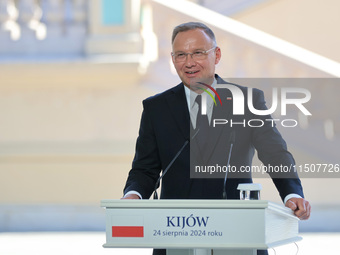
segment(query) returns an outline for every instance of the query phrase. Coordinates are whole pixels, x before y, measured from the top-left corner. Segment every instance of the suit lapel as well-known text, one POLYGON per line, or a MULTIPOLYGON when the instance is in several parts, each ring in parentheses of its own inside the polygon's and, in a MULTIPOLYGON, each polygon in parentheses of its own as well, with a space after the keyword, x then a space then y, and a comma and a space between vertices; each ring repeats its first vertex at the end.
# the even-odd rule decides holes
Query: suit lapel
POLYGON ((185 95, 184 87, 183 83, 182 83, 177 86, 173 88, 172 93, 166 98, 167 102, 172 114, 172 116, 175 120, 176 126, 180 129, 182 134, 185 139, 189 139, 190 135, 190 120, 187 102, 185 95))
POLYGON ((219 147, 217 145, 219 142, 219 140, 222 134, 222 132, 229 132, 227 131, 230 125, 229 120, 230 122, 232 110, 232 102, 231 100, 227 100, 227 98, 231 97, 231 94, 229 90, 222 89, 218 89, 217 92, 221 98, 222 104, 222 105, 216 100, 218 102, 216 106, 214 106, 211 120, 210 131, 208 135, 209 142, 207 143, 207 147, 204 156, 204 162, 206 162, 207 163, 210 159, 215 149, 219 147), (214 127, 213 128, 213 123, 214 119, 224 119, 228 121, 228 123, 226 124, 222 124, 218 125, 218 124, 214 127))
MULTIPOLYGON (((222 132, 227 132, 230 126, 229 122, 232 116, 232 100, 226 100, 232 97, 231 91, 224 89, 217 89, 217 93, 221 96, 222 106, 217 99, 217 106, 214 106, 213 111, 211 122, 211 125, 212 126, 214 119, 224 119, 228 120, 228 123, 224 125, 216 125, 216 127, 212 127, 210 132, 207 134, 209 141, 206 149, 204 154, 199 153, 201 156, 199 161, 208 162, 212 155, 219 141, 222 132)), ((190 138, 190 130, 192 129, 187 102, 185 94, 183 82, 172 89, 172 92, 166 99, 176 125, 179 128, 185 140, 190 138)), ((216 76, 217 82, 220 83, 227 83, 218 76, 216 76)), ((195 139, 190 142, 194 142, 194 146, 197 146, 195 139)))

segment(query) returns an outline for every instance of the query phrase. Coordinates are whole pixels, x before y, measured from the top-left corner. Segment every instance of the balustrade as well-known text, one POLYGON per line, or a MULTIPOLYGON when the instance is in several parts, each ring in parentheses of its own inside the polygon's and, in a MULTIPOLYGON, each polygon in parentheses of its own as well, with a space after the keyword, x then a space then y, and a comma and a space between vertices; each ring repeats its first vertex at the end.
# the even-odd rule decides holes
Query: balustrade
MULTIPOLYGON (((17 22, 18 16, 18 12, 17 8, 16 8, 13 0, 0 0, 0 26, 7 35, 8 32, 8 36, 11 40, 15 41, 19 39, 21 34, 20 33, 20 28, 17 22)), ((0 34, 1 36, 1 31, 0 34)))
POLYGON ((50 55, 63 53, 66 54, 82 54, 84 46, 84 41, 87 31, 87 0, 0 0, 0 24, 2 29, 0 31, 0 56, 31 55, 50 55))

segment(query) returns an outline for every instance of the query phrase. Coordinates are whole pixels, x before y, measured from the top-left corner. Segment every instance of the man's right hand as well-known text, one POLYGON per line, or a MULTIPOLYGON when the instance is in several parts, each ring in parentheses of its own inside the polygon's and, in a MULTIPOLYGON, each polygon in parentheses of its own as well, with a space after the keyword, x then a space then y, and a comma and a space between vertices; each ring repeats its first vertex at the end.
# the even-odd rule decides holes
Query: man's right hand
POLYGON ((125 196, 120 199, 140 199, 140 197, 138 195, 134 194, 129 194, 125 196))

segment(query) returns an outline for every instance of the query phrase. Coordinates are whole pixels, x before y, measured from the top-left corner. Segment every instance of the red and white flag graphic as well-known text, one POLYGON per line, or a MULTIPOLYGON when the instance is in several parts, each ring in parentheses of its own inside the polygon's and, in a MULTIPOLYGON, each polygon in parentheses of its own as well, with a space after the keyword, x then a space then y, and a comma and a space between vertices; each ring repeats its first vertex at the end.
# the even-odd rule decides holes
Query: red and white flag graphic
POLYGON ((144 237, 144 229, 143 216, 113 216, 112 219, 112 237, 144 237))

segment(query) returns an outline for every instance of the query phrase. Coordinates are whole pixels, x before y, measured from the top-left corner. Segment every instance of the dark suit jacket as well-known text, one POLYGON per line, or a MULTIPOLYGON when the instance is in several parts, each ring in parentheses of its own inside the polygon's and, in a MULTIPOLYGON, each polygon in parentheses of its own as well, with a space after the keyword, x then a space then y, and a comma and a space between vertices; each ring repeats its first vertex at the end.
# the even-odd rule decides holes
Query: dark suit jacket
MULTIPOLYGON (((164 170, 189 137, 192 130, 183 83, 143 101, 143 110, 134 160, 124 190, 124 194, 132 190, 138 191, 144 199, 150 198, 161 170, 164 170)), ((255 148, 258 152, 259 159, 266 165, 288 165, 295 164, 293 157, 287 150, 286 145, 277 129, 273 127, 271 122, 266 121, 264 126, 257 128, 240 125, 221 125, 216 127, 213 132, 209 132, 208 152, 205 156, 196 155, 198 159, 204 159, 205 163, 214 163, 220 160, 220 164, 226 165, 231 129, 235 130, 236 138, 230 164, 238 169, 242 166, 251 166, 255 148), (222 152, 226 155, 221 162, 221 157, 216 158, 217 152, 222 152)), ((163 178, 162 182, 161 199, 222 199, 224 178, 190 178, 190 156, 193 157, 193 151, 190 155, 190 146, 186 147, 163 178)), ((233 95, 226 89, 217 90, 224 104, 214 107, 212 119, 216 118, 231 119, 235 122, 242 122, 251 119, 267 119, 271 116, 255 116, 248 110, 246 87, 235 85, 241 89, 245 96, 245 115, 232 116, 232 101, 224 99, 233 95)), ((283 200, 287 194, 294 193, 303 196, 303 192, 300 181, 295 172, 290 174, 271 176, 283 200)), ((233 174, 229 173, 227 181, 227 199, 239 199, 238 184, 252 182, 251 173, 233 174)), ((253 88, 253 102, 255 109, 266 109, 263 92, 253 88)), ((226 83, 220 77, 216 75, 218 83, 226 83)), ((191 146, 196 146, 193 139, 191 146)))

